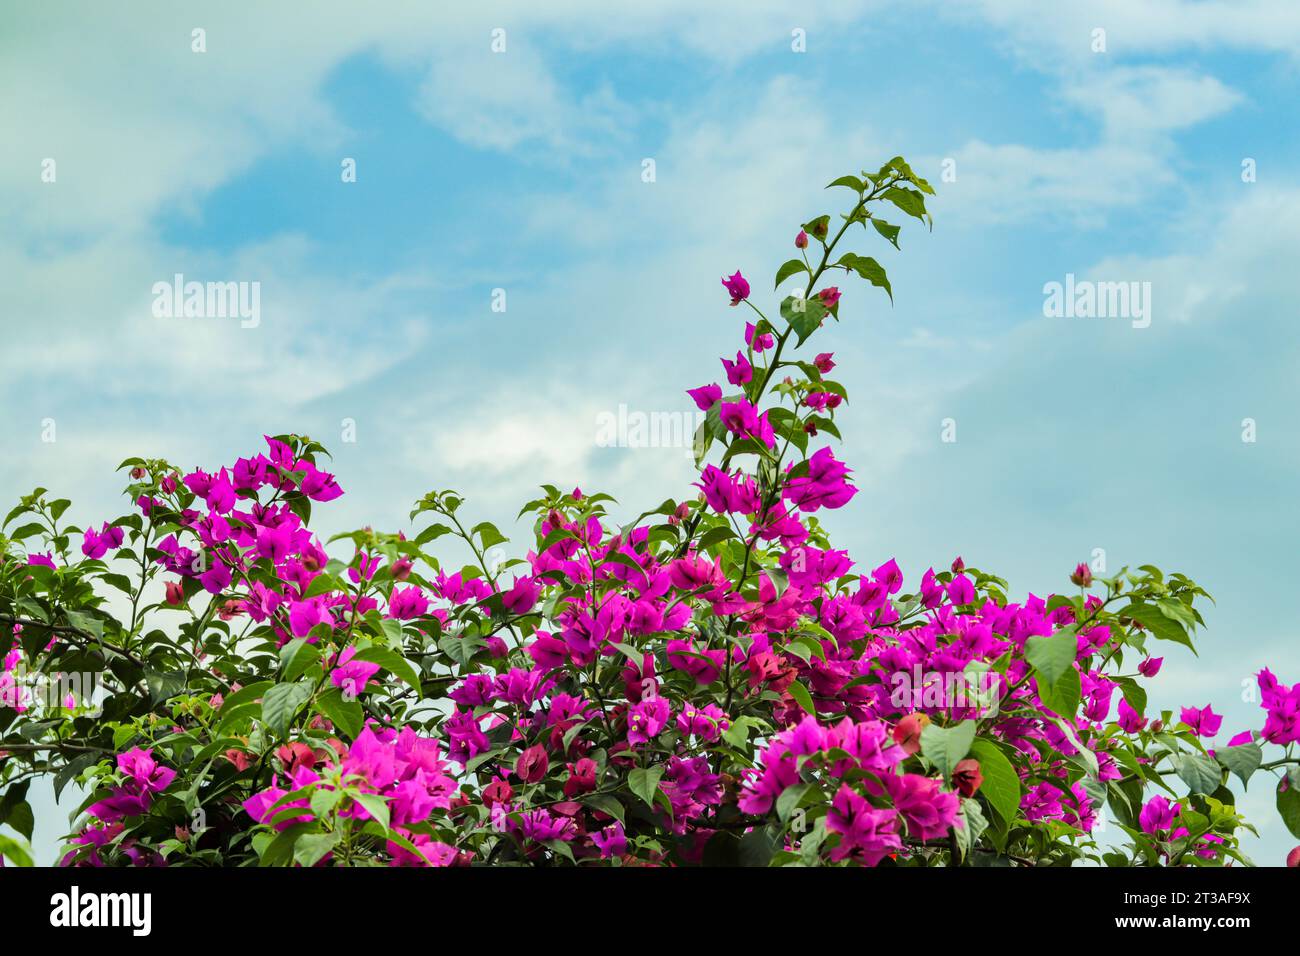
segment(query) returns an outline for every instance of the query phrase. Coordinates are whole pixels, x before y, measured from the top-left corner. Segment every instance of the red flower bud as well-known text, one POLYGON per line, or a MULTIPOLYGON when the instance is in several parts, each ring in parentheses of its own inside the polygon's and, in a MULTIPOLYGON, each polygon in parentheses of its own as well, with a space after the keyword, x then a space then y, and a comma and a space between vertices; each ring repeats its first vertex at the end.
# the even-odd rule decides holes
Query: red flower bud
POLYGON ((957 556, 952 563, 951 569, 954 574, 962 572, 965 568, 964 561, 961 556, 957 556))
POLYGON ((968 758, 961 761, 956 765, 952 774, 952 784, 964 797, 972 797, 982 784, 983 780, 982 771, 977 760, 968 758))
POLYGON ((173 606, 179 606, 184 603, 184 593, 182 585, 178 582, 170 581, 165 584, 165 599, 167 604, 173 606))
POLYGON ((809 242, 807 232, 801 229, 795 239, 795 244, 797 248, 803 249, 807 248, 809 242))
POLYGON ((1079 563, 1070 577, 1071 582, 1081 587, 1086 588, 1091 586, 1093 579, 1091 570, 1086 563, 1079 563))
POLYGON ((1297 846, 1288 853, 1286 860, 1286 866, 1289 868, 1300 868, 1300 846, 1297 846))
POLYGON ((903 748, 906 754, 913 755, 920 750, 920 736, 925 727, 931 723, 930 719, 927 714, 916 712, 903 717, 895 726, 892 733, 894 741, 903 748))

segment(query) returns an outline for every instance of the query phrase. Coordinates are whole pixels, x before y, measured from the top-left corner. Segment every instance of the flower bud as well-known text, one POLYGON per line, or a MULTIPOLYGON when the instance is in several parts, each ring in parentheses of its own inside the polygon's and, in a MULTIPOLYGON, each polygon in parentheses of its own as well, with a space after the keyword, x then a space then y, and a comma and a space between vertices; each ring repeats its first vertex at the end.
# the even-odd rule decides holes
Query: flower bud
POLYGON ((952 784, 964 797, 972 797, 983 783, 982 770, 977 760, 968 758, 959 761, 952 773, 952 784))
POLYGON ((916 712, 903 717, 895 726, 892 733, 894 741, 910 756, 918 752, 920 748, 920 736, 925 727, 931 723, 930 718, 924 713, 916 712))
POLYGON ((1288 853, 1286 860, 1286 866, 1289 868, 1300 868, 1300 846, 1297 846, 1288 853))
POLYGON ((807 248, 809 242, 807 232, 801 229, 795 239, 795 246, 800 249, 804 249, 807 248))
POLYGON ((182 585, 178 582, 170 581, 165 584, 165 600, 168 605, 175 606, 179 606, 184 603, 184 593, 182 585))
POLYGON ((1076 567, 1070 578, 1071 582, 1081 587, 1086 588, 1091 586, 1093 578, 1091 570, 1086 563, 1081 562, 1076 567))

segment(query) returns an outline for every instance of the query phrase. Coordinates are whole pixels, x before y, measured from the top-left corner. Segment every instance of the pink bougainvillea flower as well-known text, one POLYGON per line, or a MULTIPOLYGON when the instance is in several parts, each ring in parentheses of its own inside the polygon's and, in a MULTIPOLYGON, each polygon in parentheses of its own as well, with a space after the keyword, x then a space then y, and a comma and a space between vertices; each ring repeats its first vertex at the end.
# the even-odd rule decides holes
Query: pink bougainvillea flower
POLYGON ((834 509, 845 506, 859 490, 847 482, 847 476, 852 472, 846 465, 835 458, 830 448, 826 447, 815 452, 809 460, 807 473, 788 479, 783 494, 784 498, 802 512, 814 512, 823 507, 834 509))
POLYGON ((836 287, 833 286, 820 290, 817 294, 823 305, 828 309, 832 308, 837 304, 841 297, 841 291, 836 287))
POLYGON ((157 763, 152 754, 152 749, 142 749, 137 747, 117 756, 116 760, 118 768, 128 779, 128 787, 139 793, 157 793, 167 788, 175 777, 176 772, 157 763))
POLYGON ((545 778, 549 764, 548 756, 544 747, 537 744, 524 750, 520 755, 515 766, 515 771, 521 780, 527 783, 536 783, 545 778))
POLYGON ((1163 661, 1163 657, 1147 658, 1138 664, 1138 670, 1144 677, 1153 678, 1158 674, 1161 668, 1163 661))
POLYGON ((902 839, 898 831, 899 814, 891 809, 876 809, 847 784, 840 784, 826 817, 826 826, 829 831, 840 835, 839 843, 830 855, 833 862, 851 858, 867 866, 875 867, 885 856, 902 848, 902 839))
POLYGON ((591 835, 592 842, 599 851, 602 859, 621 857, 627 852, 627 842, 623 825, 616 821, 607 827, 591 835))
POLYGON ((722 278, 722 283, 731 297, 730 305, 735 306, 749 297, 750 291, 750 284, 743 276, 739 270, 731 276, 722 278))
POLYGON ((755 324, 747 322, 744 334, 744 341, 752 348, 755 353, 761 353, 774 346, 775 338, 770 332, 758 333, 755 324))
POLYGON ((1181 709, 1180 719, 1191 728, 1197 736, 1212 737, 1217 734, 1221 726, 1223 717, 1214 713, 1210 705, 1203 708, 1185 707, 1181 709))
POLYGON ((888 776, 884 778, 886 789, 894 805, 905 821, 908 833, 917 839, 925 841, 946 836, 956 822, 959 803, 957 794, 941 790, 941 780, 909 773, 901 776, 888 776))
POLYGON ((389 598, 387 617, 398 620, 410 620, 423 616, 428 612, 429 604, 428 598, 418 586, 411 586, 406 588, 394 588, 389 598))
POLYGON ((523 576, 516 579, 511 589, 502 593, 502 602, 505 608, 515 614, 525 614, 532 610, 536 604, 540 593, 540 586, 534 578, 529 576, 523 576))
POLYGON ((380 664, 354 660, 357 648, 349 646, 343 650, 330 674, 331 683, 348 695, 355 697, 365 692, 369 680, 380 668, 380 664))
POLYGON ((733 433, 742 437, 751 438, 771 448, 775 445, 774 431, 765 412, 760 415, 752 404, 743 398, 735 402, 722 402, 720 408, 720 418, 724 426, 733 433))
POLYGON ((124 538, 124 530, 119 527, 111 527, 105 522, 97 533, 90 527, 83 534, 82 552, 87 558, 94 559, 102 558, 111 549, 121 548, 124 538))
POLYGON ((627 718, 628 729, 627 740, 630 745, 645 744, 662 732, 671 714, 671 706, 664 697, 656 697, 643 700, 629 707, 627 718))
POLYGON ((738 386, 746 384, 752 380, 752 366, 742 353, 738 351, 734 362, 725 358, 720 359, 726 372, 726 376, 730 384, 738 386))
POLYGON ((975 589, 970 579, 963 574, 957 574, 948 584, 946 590, 952 604, 960 606, 973 603, 975 599, 975 589))
POLYGON ((701 411, 708 411, 720 400, 722 393, 720 386, 714 383, 687 390, 687 393, 701 411))
POLYGON ((1139 823, 1143 832, 1153 835, 1169 831, 1181 811, 1181 804, 1171 804, 1169 800, 1161 795, 1155 795, 1144 806, 1139 816, 1139 823))

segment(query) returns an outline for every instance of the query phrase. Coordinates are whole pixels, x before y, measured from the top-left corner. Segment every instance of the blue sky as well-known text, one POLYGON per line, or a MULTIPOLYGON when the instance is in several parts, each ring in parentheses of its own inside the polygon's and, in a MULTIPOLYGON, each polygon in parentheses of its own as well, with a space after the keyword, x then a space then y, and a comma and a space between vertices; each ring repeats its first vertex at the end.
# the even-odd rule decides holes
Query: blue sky
MULTIPOLYGON (((728 309, 717 278, 740 267, 763 295, 801 220, 838 208, 823 184, 901 153, 937 186, 934 232, 905 227, 902 253, 869 248, 892 272, 896 305, 864 286, 847 285, 842 324, 824 333, 853 397, 842 424, 863 493, 833 521, 841 543, 872 566, 895 554, 912 577, 955 556, 1009 577, 1018 591, 1060 589, 1071 566, 1103 547, 1109 567, 1150 562, 1186 571, 1216 595, 1200 659, 1172 652, 1154 692, 1160 706, 1216 703, 1228 734, 1260 723, 1241 683, 1267 662, 1289 683, 1300 679, 1290 571, 1300 530, 1294 492, 1300 448, 1293 266, 1300 226, 1296 115, 1300 9, 1286 0, 1031 3, 1026 0, 890 3, 660 3, 618 12, 585 0, 539 5, 482 2, 451 13, 420 3, 294 5, 137 4, 113 11, 6 10, 0 36, 0 103, 9 147, 0 154, 0 304, 4 305, 0 493, 11 499, 40 483, 75 499, 82 523, 120 509, 113 466, 133 453, 210 467, 255 450, 264 432, 304 431, 330 445, 346 496, 320 515, 324 530, 404 526, 409 503, 432 487, 458 487, 504 529, 538 481, 610 490, 632 513, 687 492, 694 475, 680 449, 598 448, 593 437, 602 411, 688 411, 682 389, 718 378, 717 356, 735 347, 739 314, 728 309), (178 271, 198 280, 260 281, 262 324, 152 317, 150 287, 178 271), (1066 277, 1152 282, 1153 324, 1043 318, 1043 285, 1066 277), (339 181, 343 158, 356 159, 358 182, 339 181), (957 421, 957 443, 940 442, 942 419, 957 421), (40 182, 43 159, 57 160, 57 182, 40 182), (1242 419, 1257 421, 1258 441, 1241 442, 1242 419), (506 29, 506 52, 490 51, 492 29, 506 29), (206 30, 207 52, 191 51, 193 28, 206 30), (656 160, 656 182, 641 182, 642 159, 656 160), (342 420, 356 421, 357 442, 341 442, 342 420), (1257 161, 1257 182, 1241 181, 1245 157, 1257 161), (791 51, 793 29, 806 30, 807 52, 791 51), (507 311, 489 309, 496 288, 507 290, 507 311), (40 441, 45 418, 57 422, 57 441, 40 441), (1094 28, 1106 30, 1106 52, 1092 52, 1094 28)), ((1260 862, 1279 863, 1290 844, 1261 779, 1242 802, 1264 836, 1250 848, 1260 862)), ((59 821, 43 815, 38 842, 50 856, 59 821)))

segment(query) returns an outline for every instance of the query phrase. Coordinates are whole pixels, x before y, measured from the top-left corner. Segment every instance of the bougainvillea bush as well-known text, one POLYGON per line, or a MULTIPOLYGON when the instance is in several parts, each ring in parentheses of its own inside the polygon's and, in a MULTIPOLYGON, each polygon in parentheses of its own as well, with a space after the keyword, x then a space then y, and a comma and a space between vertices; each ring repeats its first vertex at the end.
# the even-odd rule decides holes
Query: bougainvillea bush
POLYGON ((1222 719, 1207 706, 1153 714, 1144 687, 1160 670, 1163 650, 1189 650, 1206 593, 1189 578, 1147 566, 1103 579, 1080 564, 1063 594, 1013 599, 1006 581, 954 559, 910 584, 883 554, 862 562, 833 547, 818 518, 851 502, 857 490, 837 445, 836 411, 847 399, 832 356, 807 346, 824 324, 840 320, 840 283, 857 276, 893 296, 877 259, 844 248, 850 239, 897 245, 900 229, 877 214, 889 210, 926 222, 929 185, 897 158, 876 171, 835 181, 853 199, 847 213, 804 222, 774 285, 798 288, 767 314, 741 270, 723 279, 724 293, 748 318, 717 379, 688 391, 706 417, 695 438, 700 480, 620 528, 607 517, 608 494, 549 487, 521 508, 533 530, 511 561, 487 561, 507 539, 455 491, 433 491, 415 503, 408 534, 361 530, 323 542, 309 529, 314 513, 344 493, 313 440, 283 435, 225 468, 184 471, 158 459, 127 459, 131 513, 83 529, 59 524, 70 503, 37 489, 8 514, 0 541, 0 624, 6 637, 0 720, 0 852, 25 863, 32 822, 27 785, 41 775, 82 794, 60 861, 67 866, 860 865, 1221 865, 1244 860, 1230 774, 1274 789, 1287 826, 1300 832, 1300 690, 1262 670, 1260 723, 1211 748, 1222 719), (454 568, 437 557, 456 538, 475 560, 454 568))

